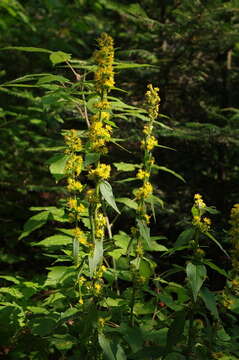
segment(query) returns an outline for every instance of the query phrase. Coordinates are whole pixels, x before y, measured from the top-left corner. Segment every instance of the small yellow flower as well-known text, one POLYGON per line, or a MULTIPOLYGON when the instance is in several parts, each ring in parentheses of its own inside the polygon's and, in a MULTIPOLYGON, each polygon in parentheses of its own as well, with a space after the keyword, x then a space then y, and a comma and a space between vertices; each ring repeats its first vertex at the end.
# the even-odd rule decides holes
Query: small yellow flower
POLYGON ((143 180, 146 179, 148 179, 150 177, 150 173, 141 169, 140 169, 137 174, 136 177, 143 180))
POLYGON ((157 139, 153 136, 149 136, 145 139, 147 140, 142 140, 141 142, 141 146, 143 149, 147 149, 148 151, 152 151, 154 147, 158 145, 158 143, 157 139))
POLYGON ((102 284, 101 284, 97 282, 94 284, 94 289, 97 295, 98 294, 99 294, 102 288, 102 284))
POLYGON ((144 214, 144 218, 147 224, 151 223, 150 222, 150 218, 152 217, 146 214, 144 214))

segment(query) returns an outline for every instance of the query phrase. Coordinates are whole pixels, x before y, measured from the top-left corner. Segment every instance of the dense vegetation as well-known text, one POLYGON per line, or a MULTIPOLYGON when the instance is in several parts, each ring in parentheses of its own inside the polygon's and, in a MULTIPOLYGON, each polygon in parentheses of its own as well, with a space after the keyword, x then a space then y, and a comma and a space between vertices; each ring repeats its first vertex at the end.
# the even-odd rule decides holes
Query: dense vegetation
POLYGON ((59 0, 2 0, 0 4, 1 60, 0 76, 1 196, 0 212, 2 236, 0 290, 0 354, 7 359, 105 359, 113 360, 136 359, 180 360, 189 359, 239 359, 239 202, 238 178, 239 134, 238 77, 239 45, 239 0, 177 0, 163 1, 59 0))

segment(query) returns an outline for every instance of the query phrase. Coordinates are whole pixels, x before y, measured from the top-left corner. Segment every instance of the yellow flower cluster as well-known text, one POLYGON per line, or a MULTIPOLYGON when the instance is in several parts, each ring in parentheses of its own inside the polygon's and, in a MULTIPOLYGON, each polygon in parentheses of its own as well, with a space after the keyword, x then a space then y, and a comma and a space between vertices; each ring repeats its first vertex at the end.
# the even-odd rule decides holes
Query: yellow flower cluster
POLYGON ((65 169, 67 173, 72 175, 75 176, 79 176, 82 170, 83 164, 83 159, 81 155, 77 155, 73 153, 72 153, 69 158, 66 164, 66 165, 65 169))
POLYGON ((148 113, 150 118, 152 119, 156 119, 158 115, 159 110, 160 98, 158 94, 159 90, 159 88, 153 88, 152 84, 149 84, 148 87, 149 90, 146 93, 146 104, 148 113))
POLYGON ((114 74, 113 69, 114 53, 113 40, 110 36, 105 33, 104 32, 98 40, 99 50, 95 52, 94 57, 97 64, 97 70, 95 73, 96 88, 99 93, 103 90, 110 90, 114 85, 114 74))
POLYGON ((65 143, 67 146, 68 147, 66 151, 67 154, 74 152, 78 152, 82 150, 82 143, 80 138, 78 137, 77 132, 77 131, 73 129, 68 131, 67 132, 64 137, 65 143))
POLYGON ((152 124, 148 124, 146 125, 145 125, 143 129, 143 133, 147 135, 150 135, 153 129, 153 125, 152 124))
POLYGON ((150 173, 141 169, 140 169, 137 174, 136 177, 142 180, 147 179, 150 177, 150 173))
POLYGON ((143 149, 147 149, 148 151, 152 151, 154 147, 158 145, 158 143, 157 139, 153 136, 148 136, 147 138, 141 141, 141 146, 143 149))
POLYGON ((79 221, 82 215, 82 213, 85 213, 86 209, 84 205, 83 204, 79 204, 79 206, 76 198, 69 198, 67 202, 67 204, 69 211, 68 215, 70 222, 79 221))
POLYGON ((89 172, 89 175, 88 175, 90 179, 108 179, 110 176, 111 167, 112 166, 101 163, 102 164, 98 164, 98 165, 95 169, 91 169, 89 172))
POLYGON ((199 194, 195 194, 194 197, 194 207, 197 209, 198 213, 198 214, 193 216, 192 224, 197 227, 202 232, 208 232, 210 229, 211 223, 211 219, 207 217, 203 217, 202 215, 203 215, 205 211, 206 205, 203 200, 201 195, 199 194))
POLYGON ((202 199, 202 196, 199 194, 195 194, 194 197, 195 202, 195 206, 200 209, 203 208, 207 207, 206 206, 206 205, 202 199))
POLYGON ((145 182, 143 185, 143 186, 138 189, 137 190, 135 194, 137 199, 139 200, 140 199, 145 199, 149 197, 152 193, 153 191, 153 187, 151 183, 149 182, 145 182))
POLYGON ((74 237, 78 240, 80 244, 85 246, 89 246, 89 244, 85 235, 83 231, 78 227, 76 227, 73 231, 74 237))
POLYGON ((102 213, 98 212, 95 221, 95 234, 96 238, 101 239, 103 238, 105 230, 106 223, 106 219, 102 213))
POLYGON ((210 219, 206 217, 202 218, 201 216, 194 216, 193 219, 192 223, 193 225, 198 227, 199 228, 201 232, 206 232, 210 230, 211 221, 210 219))
POLYGON ((107 112, 100 112, 96 115, 92 116, 92 122, 89 131, 89 135, 90 143, 92 150, 105 154, 108 150, 105 146, 106 143, 110 141, 111 138, 112 128, 110 125, 104 123, 103 121, 108 120, 110 116, 111 115, 107 112))
POLYGON ((95 105, 95 107, 101 111, 108 110, 112 107, 111 106, 109 102, 105 99, 103 100, 98 101, 95 105))
POLYGON ((77 181, 72 178, 69 177, 67 180, 68 183, 67 188, 68 191, 73 192, 77 191, 80 192, 83 190, 83 184, 82 186, 81 182, 77 181))

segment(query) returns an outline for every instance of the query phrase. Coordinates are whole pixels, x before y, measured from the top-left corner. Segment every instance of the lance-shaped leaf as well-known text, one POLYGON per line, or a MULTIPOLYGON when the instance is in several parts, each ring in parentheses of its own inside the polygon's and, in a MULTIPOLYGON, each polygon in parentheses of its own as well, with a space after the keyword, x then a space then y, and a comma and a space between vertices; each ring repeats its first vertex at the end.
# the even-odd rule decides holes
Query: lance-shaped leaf
POLYGON ((104 200, 117 212, 120 214, 120 212, 117 207, 113 193, 111 185, 106 181, 104 180, 102 181, 101 181, 99 185, 100 189, 100 191, 104 200))
POLYGON ((190 263, 187 264, 186 271, 187 275, 193 294, 194 301, 196 302, 198 293, 204 281, 205 281, 207 272, 206 271, 206 267, 203 265, 198 264, 194 264, 190 262, 190 263))
POLYGON ((94 271, 95 271, 97 267, 100 263, 103 258, 103 241, 99 240, 96 240, 94 250, 93 257, 89 256, 89 261, 90 275, 92 278, 94 271))
POLYGON ((150 247, 150 230, 148 226, 147 226, 145 222, 138 219, 137 218, 137 222, 140 234, 142 237, 146 242, 149 247, 150 247))

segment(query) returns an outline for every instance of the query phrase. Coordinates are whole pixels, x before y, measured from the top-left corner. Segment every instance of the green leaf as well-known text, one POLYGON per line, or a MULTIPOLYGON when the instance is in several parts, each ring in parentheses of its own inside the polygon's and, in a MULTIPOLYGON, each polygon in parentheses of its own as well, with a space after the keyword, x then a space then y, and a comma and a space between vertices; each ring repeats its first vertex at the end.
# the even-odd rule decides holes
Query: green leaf
POLYGON ((206 274, 207 274, 206 268, 204 265, 194 264, 190 262, 187 264, 186 271, 187 275, 193 294, 194 301, 196 302, 198 293, 202 285, 206 278, 206 274))
POLYGON ((64 52, 60 51, 55 51, 57 52, 52 52, 50 56, 50 59, 53 65, 67 61, 70 61, 71 59, 71 54, 68 54, 64 52))
POLYGON ((128 207, 133 209, 136 210, 137 210, 138 206, 137 202, 129 198, 118 198, 117 197, 116 202, 122 203, 128 207))
POLYGON ((200 291, 200 295, 204 302, 207 308, 216 319, 219 320, 219 316, 216 303, 215 297, 213 293, 207 288, 206 287, 202 287, 200 291))
POLYGON ((56 154, 48 160, 48 163, 50 163, 50 167, 49 168, 52 175, 53 175, 57 182, 61 179, 66 176, 65 171, 66 164, 68 159, 69 159, 69 156, 64 154, 56 154))
POLYGON ((60 322, 63 323, 70 319, 74 318, 79 314, 80 310, 74 307, 70 307, 72 308, 68 308, 64 313, 61 313, 60 318, 60 322))
POLYGON ((203 262, 204 262, 204 264, 208 265, 210 268, 216 271, 222 275, 228 278, 229 277, 226 271, 225 270, 220 268, 215 264, 210 261, 205 259, 203 262))
POLYGON ((155 168, 162 171, 167 172, 173 175, 185 183, 186 182, 184 178, 180 175, 174 171, 168 168, 163 166, 153 165, 153 168, 155 168))
POLYGON ((207 232, 204 234, 209 237, 207 238, 209 238, 220 248, 223 253, 224 251, 224 253, 228 258, 229 256, 228 254, 221 245, 215 238, 211 233, 207 232))
POLYGON ((41 227, 46 223, 49 217, 49 211, 44 211, 42 212, 37 214, 28 219, 29 220, 25 223, 23 232, 22 233, 19 238, 19 240, 27 236, 32 232, 41 227))
POLYGON ((56 348, 58 350, 63 352, 66 351, 70 350, 76 343, 77 342, 76 338, 75 338, 69 334, 55 334, 51 339, 51 344, 53 344, 56 348))
POLYGON ((137 219, 137 226, 138 224, 140 234, 142 237, 146 242, 149 247, 150 247, 150 229, 147 225, 145 221, 140 221, 142 220, 137 219))
POLYGON ((127 360, 127 358, 125 353, 122 347, 118 344, 117 345, 116 360, 127 360))
POLYGON ((66 280, 67 278, 76 276, 74 267, 64 266, 53 266, 55 267, 48 268, 46 269, 50 270, 49 272, 46 280, 44 286, 54 286, 58 285, 66 280))
POLYGON ((118 213, 120 214, 120 212, 117 207, 113 193, 111 185, 106 181, 104 180, 102 181, 101 181, 99 185, 100 189, 100 191, 104 200, 118 213))
POLYGON ((77 265, 79 261, 79 240, 76 238, 74 238, 73 241, 73 248, 72 255, 74 260, 74 264, 77 265))
POLYGON ((177 311, 175 318, 170 327, 168 331, 167 338, 166 353, 167 353, 171 352, 174 346, 179 342, 183 335, 186 318, 186 314, 185 311, 179 311, 178 313, 177 311))
POLYGON ((95 113, 99 112, 99 110, 96 106, 96 105, 100 100, 101 102, 101 98, 98 96, 94 96, 90 98, 87 102, 87 107, 89 111, 90 109, 90 112, 95 113))
POLYGON ((6 47, 1 50, 13 50, 29 52, 39 52, 48 53, 52 53, 52 51, 42 48, 31 47, 27 47, 15 46, 17 47, 12 46, 10 47, 6 47))
POLYGON ((137 168, 141 167, 137 164, 134 164, 122 162, 118 162, 120 163, 113 163, 113 164, 117 169, 119 171, 127 171, 125 172, 134 171, 136 167, 137 168))
POLYGON ((54 317, 50 317, 49 316, 45 317, 37 317, 29 320, 29 326, 33 335, 45 336, 50 334, 53 333, 55 327, 57 323, 57 321, 54 317))
POLYGON ((116 360, 116 359, 113 352, 111 347, 110 342, 103 334, 99 334, 98 337, 100 346, 101 346, 104 355, 107 360, 116 360))
POLYGON ((94 163, 96 163, 100 158, 100 154, 98 153, 86 153, 84 164, 85 168, 86 167, 91 164, 94 163))
POLYGON ((191 228, 186 229, 181 233, 180 234, 177 239, 174 245, 174 247, 180 247, 188 244, 190 240, 194 239, 195 229, 194 227, 189 227, 191 228))
POLYGON ((58 235, 54 235, 46 238, 37 243, 32 243, 33 246, 43 246, 47 247, 58 246, 63 246, 67 245, 72 244, 72 238, 68 236, 59 234, 58 235))
POLYGON ((39 79, 37 83, 39 85, 46 84, 54 82, 66 83, 69 82, 69 79, 68 79, 63 76, 50 74, 45 76, 44 76, 39 79))
POLYGON ((92 277, 98 265, 99 265, 103 258, 103 241, 99 240, 96 240, 94 250, 93 257, 89 256, 89 260, 90 276, 92 277))

